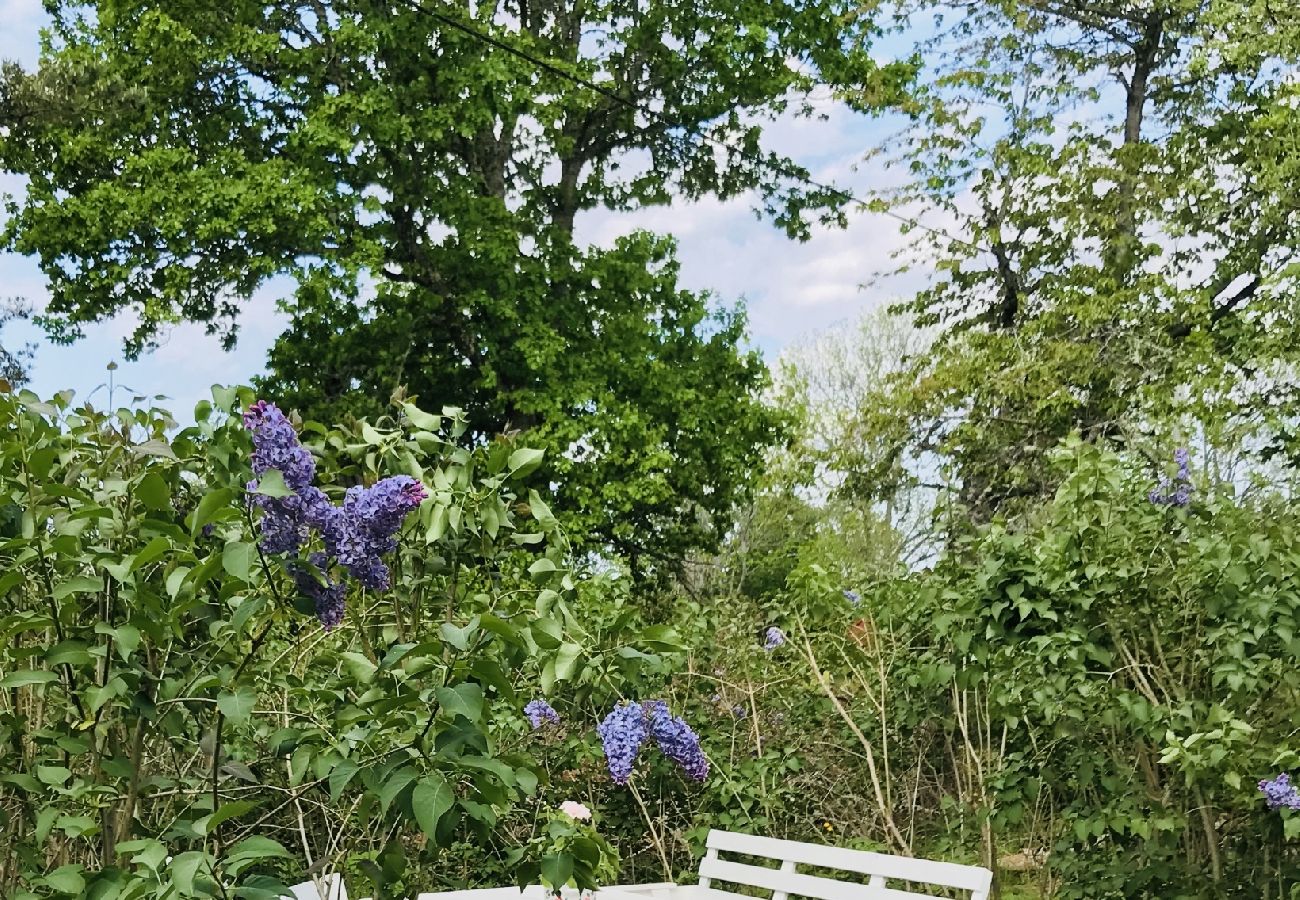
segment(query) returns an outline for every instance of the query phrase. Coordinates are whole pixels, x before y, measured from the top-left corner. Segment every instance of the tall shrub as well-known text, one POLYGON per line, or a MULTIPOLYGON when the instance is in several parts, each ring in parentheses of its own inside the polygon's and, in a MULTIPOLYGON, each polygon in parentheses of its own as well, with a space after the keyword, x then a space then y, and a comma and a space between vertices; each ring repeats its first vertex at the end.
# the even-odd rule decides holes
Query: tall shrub
POLYGON ((466 418, 456 409, 431 414, 406 404, 389 417, 337 428, 278 419, 264 405, 240 421, 254 399, 247 390, 214 389, 214 401, 199 404, 192 427, 181 428, 162 410, 106 412, 72 407, 66 394, 44 403, 29 394, 0 393, 0 745, 0 894, 10 897, 275 896, 285 881, 336 867, 374 880, 378 897, 429 886, 427 862, 451 846, 501 847, 499 823, 546 775, 522 742, 524 685, 553 687, 584 676, 584 630, 569 606, 582 580, 568 565, 565 539, 538 492, 517 493, 514 485, 540 462, 540 452, 498 441, 468 451, 458 444, 466 418), (311 490, 319 515, 287 539, 284 519, 311 490))

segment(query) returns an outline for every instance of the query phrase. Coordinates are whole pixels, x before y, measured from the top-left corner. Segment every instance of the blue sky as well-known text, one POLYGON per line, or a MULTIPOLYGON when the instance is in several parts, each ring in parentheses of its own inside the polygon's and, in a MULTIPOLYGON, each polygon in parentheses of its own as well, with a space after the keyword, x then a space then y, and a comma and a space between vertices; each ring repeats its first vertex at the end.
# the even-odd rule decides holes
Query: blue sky
MULTIPOLYGON (((875 279, 877 273, 890 267, 890 253, 905 244, 893 219, 865 212, 854 214, 847 229, 818 229, 807 243, 795 243, 754 215, 750 205, 742 199, 726 203, 711 201, 625 213, 591 212, 578 223, 579 239, 605 244, 638 226, 677 236, 683 287, 713 291, 723 303, 745 302, 753 341, 772 360, 792 342, 852 319, 915 285, 915 280, 875 279)), ((241 321, 239 346, 228 354, 198 326, 177 326, 164 338, 161 348, 133 363, 122 359, 121 344, 133 323, 125 317, 86 328, 86 338, 66 348, 47 344, 34 328, 11 324, 3 335, 6 345, 25 340, 38 341, 31 388, 43 396, 70 387, 82 398, 106 381, 106 365, 118 361, 116 381, 142 394, 168 396, 166 405, 183 418, 213 383, 241 383, 263 369, 267 350, 282 327, 274 302, 286 285, 268 285, 246 305, 241 321)), ((886 176, 879 167, 857 167, 865 152, 883 138, 885 127, 827 100, 821 104, 827 120, 780 120, 768 129, 767 147, 791 155, 822 180, 859 193, 886 176)), ((40 0, 0 0, 0 58, 14 59, 31 69, 38 58, 39 31, 45 19, 40 0)), ((44 280, 33 260, 0 253, 0 296, 23 296, 39 308, 45 296, 44 280)), ((21 181, 0 173, 0 193, 19 193, 21 181)))

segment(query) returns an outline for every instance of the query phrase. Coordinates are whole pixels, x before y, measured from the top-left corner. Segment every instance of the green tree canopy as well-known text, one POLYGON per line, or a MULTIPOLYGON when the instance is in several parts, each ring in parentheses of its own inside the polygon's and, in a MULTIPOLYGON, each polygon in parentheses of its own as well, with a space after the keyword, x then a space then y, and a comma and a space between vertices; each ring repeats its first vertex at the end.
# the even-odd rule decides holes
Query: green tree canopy
POLYGON ((0 143, 0 165, 30 178, 26 200, 14 208, 3 239, 9 249, 38 256, 52 292, 43 321, 57 339, 74 339, 84 324, 127 310, 140 320, 128 349, 141 352, 169 322, 195 319, 232 342, 240 303, 276 275, 298 285, 284 305, 293 324, 273 351, 266 389, 314 416, 375 412, 373 400, 400 388, 426 402, 453 395, 471 414, 473 435, 525 429, 552 450, 550 474, 565 480, 563 511, 586 510, 580 524, 626 553, 668 556, 713 538, 716 520, 742 495, 777 422, 757 401, 767 375, 758 357, 742 350, 743 317, 677 288, 672 243, 638 233, 597 249, 574 245, 577 213, 753 192, 761 209, 796 237, 816 218, 839 218, 843 196, 797 185, 799 168, 760 150, 761 122, 788 111, 812 113, 802 98, 818 83, 852 90, 860 108, 876 108, 898 97, 911 70, 877 66, 867 51, 874 27, 846 0, 811 0, 737 8, 730 3, 532 3, 479 4, 334 2, 191 4, 106 0, 92 4, 60 4, 39 72, 9 74, 0 96, 10 132, 0 143))
POLYGON ((1300 229, 1300 16, 1293 5, 1248 0, 1014 0, 969 4, 922 0, 904 5, 913 22, 937 22, 935 37, 924 49, 937 64, 926 75, 924 112, 894 152, 916 177, 890 200, 944 214, 960 223, 962 239, 920 231, 919 250, 939 276, 907 306, 923 325, 943 325, 945 335, 926 358, 895 381, 893 399, 871 411, 875 433, 888 435, 896 451, 879 468, 887 480, 894 459, 930 452, 950 464, 967 506, 982 516, 1031 504, 1055 487, 1043 456, 1071 431, 1130 444, 1143 434, 1155 438, 1170 422, 1208 432, 1208 442, 1294 453, 1296 280, 1300 229))

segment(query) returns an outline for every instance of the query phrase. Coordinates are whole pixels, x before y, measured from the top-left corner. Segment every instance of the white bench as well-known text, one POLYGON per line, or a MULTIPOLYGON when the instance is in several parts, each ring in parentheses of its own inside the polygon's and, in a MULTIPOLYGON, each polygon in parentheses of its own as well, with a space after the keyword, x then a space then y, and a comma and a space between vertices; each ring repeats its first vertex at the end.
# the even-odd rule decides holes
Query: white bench
POLYGON ((791 896, 816 900, 918 900, 937 897, 926 890, 936 887, 970 893, 966 900, 988 900, 993 872, 981 867, 889 855, 837 847, 804 843, 714 830, 707 835, 706 854, 699 867, 699 885, 692 890, 681 888, 662 892, 648 891, 649 897, 676 900, 735 900, 739 895, 713 887, 715 881, 771 891, 771 900, 788 900, 791 896), (833 875, 813 874, 799 871, 800 866, 867 877, 867 885, 840 880, 833 875), (723 853, 779 862, 779 869, 721 858, 723 853))
POLYGON ((290 887, 292 893, 295 900, 348 900, 348 895, 341 875, 334 873, 319 876, 315 879, 290 887))
MULTIPOLYGON (((500 888, 465 889, 435 892, 426 892, 417 894, 416 900, 520 900, 525 896, 525 892, 519 887, 506 887, 500 888)), ((542 900, 539 895, 536 900, 542 900)))
MULTIPOLYGON (((792 897, 823 900, 946 900, 929 889, 963 892, 960 900, 988 900, 993 873, 985 868, 713 830, 708 834, 705 857, 700 861, 698 885, 678 885, 670 883, 613 886, 599 890, 595 900, 754 900, 750 897, 714 887, 715 881, 770 892, 770 900, 788 900, 792 897), (798 870, 802 868, 850 874, 867 880, 866 884, 798 870), (778 868, 721 858, 723 853, 751 858, 764 863, 779 863, 778 868)), ((549 900, 549 892, 537 885, 523 890, 517 887, 461 890, 418 894, 416 900, 549 900)), ((338 894, 331 892, 321 900, 347 900, 338 875, 325 877, 337 883, 338 894)), ((320 894, 297 891, 310 885, 301 885, 293 890, 301 900, 315 900, 320 894)), ((564 889, 565 900, 581 900, 576 890, 564 889)))

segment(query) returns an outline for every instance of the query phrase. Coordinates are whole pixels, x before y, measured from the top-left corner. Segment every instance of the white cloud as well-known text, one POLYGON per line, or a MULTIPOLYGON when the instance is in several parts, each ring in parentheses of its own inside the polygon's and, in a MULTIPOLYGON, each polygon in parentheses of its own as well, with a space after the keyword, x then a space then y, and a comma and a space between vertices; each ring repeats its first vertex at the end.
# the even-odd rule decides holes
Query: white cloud
MULTIPOLYGON (((808 242, 795 242, 753 214, 752 198, 740 198, 724 203, 712 198, 696 203, 681 203, 630 213, 593 212, 580 222, 579 238, 608 246, 616 236, 638 227, 677 235, 683 286, 698 290, 713 290, 725 304, 743 299, 748 310, 753 339, 772 359, 788 344, 888 303, 916 289, 927 278, 923 268, 899 277, 876 277, 897 267, 891 255, 907 246, 909 239, 899 233, 899 222, 891 217, 859 210, 850 213, 848 228, 815 227, 808 242)), ((898 123, 869 121, 838 104, 831 106, 825 121, 783 117, 767 127, 765 146, 796 159, 811 170, 815 178, 865 198, 871 188, 896 185, 900 175, 877 162, 862 164, 864 153, 898 123)), ((925 223, 934 228, 953 229, 956 222, 931 217, 925 223)))

